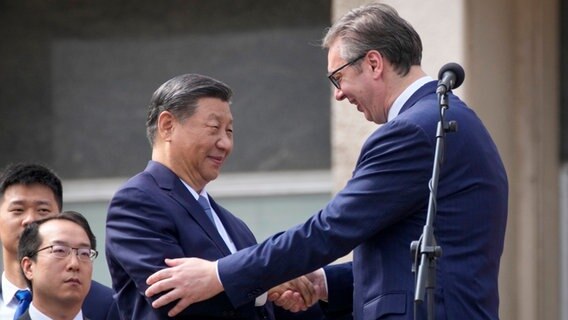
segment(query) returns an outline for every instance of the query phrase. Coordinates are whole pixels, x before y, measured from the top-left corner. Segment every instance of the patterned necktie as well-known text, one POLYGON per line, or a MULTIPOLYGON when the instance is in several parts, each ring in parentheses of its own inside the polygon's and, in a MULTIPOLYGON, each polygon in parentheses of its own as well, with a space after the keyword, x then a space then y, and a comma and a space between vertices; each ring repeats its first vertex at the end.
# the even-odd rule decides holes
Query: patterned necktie
POLYGON ((15 296, 18 301, 18 305, 14 315, 14 320, 16 320, 27 311, 28 308, 32 299, 31 291, 27 290, 18 290, 15 295, 15 296))
POLYGON ((212 210, 206 198, 201 196, 199 196, 198 202, 204 210, 209 218, 213 223, 215 226, 215 222, 213 216, 212 210))

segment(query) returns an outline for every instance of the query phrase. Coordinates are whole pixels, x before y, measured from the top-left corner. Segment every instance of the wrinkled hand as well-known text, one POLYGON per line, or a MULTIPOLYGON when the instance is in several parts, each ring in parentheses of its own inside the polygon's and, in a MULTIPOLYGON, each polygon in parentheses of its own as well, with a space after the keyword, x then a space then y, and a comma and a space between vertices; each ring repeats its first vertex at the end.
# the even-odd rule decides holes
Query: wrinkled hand
POLYGON ((276 305, 293 312, 304 311, 319 300, 327 300, 327 289, 325 285, 325 278, 323 269, 318 269, 318 270, 280 285, 270 290, 269 291, 268 299, 276 304, 276 305), (304 281, 309 279, 309 284, 304 281))
POLYGON ((178 259, 165 259, 165 263, 170 267, 161 270, 151 275, 145 282, 150 286, 145 292, 146 297, 151 297, 162 292, 168 292, 152 303, 152 307, 157 309, 174 301, 179 299, 178 303, 167 313, 171 317, 175 316, 190 305, 210 298, 223 291, 222 285, 217 278, 215 262, 194 258, 180 258, 178 259))

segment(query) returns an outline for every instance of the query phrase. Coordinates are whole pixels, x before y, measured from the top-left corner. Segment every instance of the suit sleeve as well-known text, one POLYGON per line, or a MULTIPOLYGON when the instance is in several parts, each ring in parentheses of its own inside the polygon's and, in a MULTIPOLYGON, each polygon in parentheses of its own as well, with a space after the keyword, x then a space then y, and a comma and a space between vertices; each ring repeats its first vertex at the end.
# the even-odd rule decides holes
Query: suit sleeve
POLYGON ((427 184, 431 174, 433 142, 422 129, 413 124, 399 121, 383 125, 365 143, 353 175, 344 189, 339 192, 324 209, 311 217, 306 222, 287 231, 269 238, 260 244, 240 251, 233 255, 218 260, 219 274, 225 290, 235 305, 245 303, 253 298, 255 292, 262 292, 279 283, 309 272, 326 265, 348 253, 366 240, 425 206, 423 195, 428 193, 427 184))
POLYGON ((328 298, 327 302, 320 301, 319 304, 327 319, 352 319, 353 303, 353 282, 352 265, 351 261, 346 263, 338 264, 326 266, 324 269, 326 276, 328 291, 328 298))
MULTIPOLYGON (((148 194, 142 190, 130 187, 119 190, 110 204, 106 228, 106 242, 107 258, 113 279, 114 287, 117 292, 130 292, 126 299, 133 301, 141 300, 148 304, 148 310, 160 318, 167 318, 167 312, 174 306, 177 301, 158 309, 153 309, 150 304, 162 295, 157 295, 150 298, 145 297, 144 293, 147 288, 146 280, 152 273, 167 267, 163 259, 184 257, 184 251, 178 240, 180 232, 192 232, 184 226, 178 226, 172 216, 176 212, 165 212, 173 206, 158 196, 148 194)), ((179 314, 179 318, 190 315, 197 315, 205 317, 234 314, 235 310, 226 295, 222 293, 206 301, 191 305, 179 314)), ((204 258, 208 258, 205 240, 195 239, 194 245, 198 248, 203 245, 204 258)), ((119 308, 124 308, 119 302, 119 308)))

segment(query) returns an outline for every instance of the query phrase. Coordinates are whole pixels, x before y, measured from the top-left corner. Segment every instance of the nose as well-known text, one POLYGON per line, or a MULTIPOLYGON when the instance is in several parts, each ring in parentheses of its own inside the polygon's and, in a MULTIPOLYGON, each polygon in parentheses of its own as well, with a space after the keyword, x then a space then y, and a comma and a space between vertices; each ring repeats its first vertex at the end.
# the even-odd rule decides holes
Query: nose
POLYGON ((337 88, 334 88, 334 94, 335 98, 337 101, 341 101, 345 99, 345 96, 342 90, 337 88))
POLYGON ((80 265, 80 261, 78 256, 77 251, 72 249, 69 255, 68 260, 69 258, 68 265, 68 269, 71 270, 78 270, 80 265))
POLYGON ((219 149, 230 151, 231 150, 233 145, 233 141, 232 137, 227 134, 226 134, 222 136, 221 136, 217 142, 216 144, 219 149))
POLYGON ((22 220, 22 226, 24 226, 24 227, 37 220, 37 219, 33 211, 32 210, 28 210, 25 214, 22 220))

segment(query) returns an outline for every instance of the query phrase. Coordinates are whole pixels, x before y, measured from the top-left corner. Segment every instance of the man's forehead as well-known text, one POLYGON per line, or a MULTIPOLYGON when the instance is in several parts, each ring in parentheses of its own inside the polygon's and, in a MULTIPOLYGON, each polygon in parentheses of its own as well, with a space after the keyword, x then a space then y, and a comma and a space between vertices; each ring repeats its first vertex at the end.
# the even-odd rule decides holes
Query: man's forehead
POLYGON ((74 222, 63 219, 52 219, 43 223, 39 227, 39 232, 42 237, 44 242, 48 242, 51 244, 76 245, 89 245, 89 239, 87 234, 81 226, 74 222))
POLYGON ((340 53, 341 50, 340 41, 335 41, 329 48, 327 57, 328 59, 328 72, 332 72, 334 70, 340 65, 344 63, 340 53))

